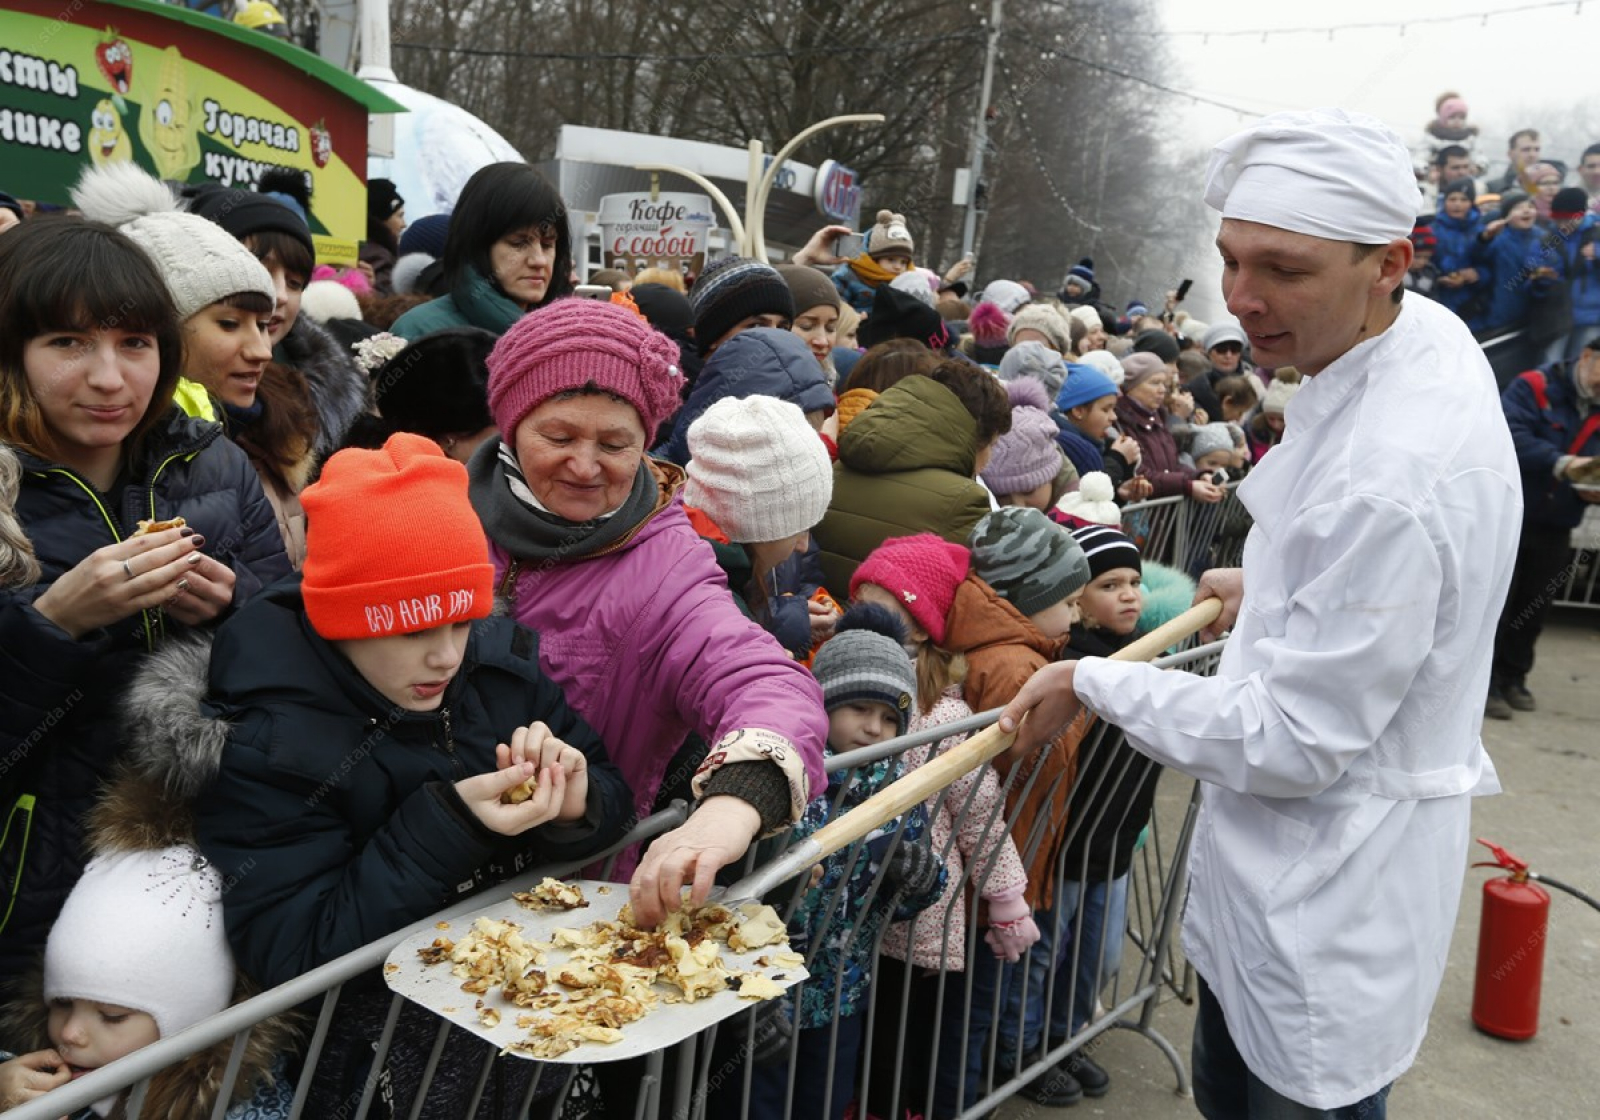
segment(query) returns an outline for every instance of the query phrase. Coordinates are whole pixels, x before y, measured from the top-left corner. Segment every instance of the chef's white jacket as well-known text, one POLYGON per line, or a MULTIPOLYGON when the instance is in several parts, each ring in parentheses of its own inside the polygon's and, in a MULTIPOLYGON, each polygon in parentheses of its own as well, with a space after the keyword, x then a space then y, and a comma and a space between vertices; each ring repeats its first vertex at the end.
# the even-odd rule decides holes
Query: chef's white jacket
POLYGON ((1239 488, 1255 523, 1244 550, 1244 603, 1214 679, 1092 658, 1081 662, 1074 681, 1080 698, 1151 757, 1206 782, 1192 846, 1183 946, 1220 1001, 1236 1046, 1250 1069, 1276 1092, 1317 1109, 1350 1105, 1394 1080, 1415 1059, 1442 976, 1468 856, 1471 795, 1499 792, 1498 779, 1479 739, 1495 629, 1517 549, 1521 507, 1518 467, 1489 366, 1461 321, 1436 303, 1407 294, 1396 322, 1311 378, 1288 406, 1285 436, 1239 488))

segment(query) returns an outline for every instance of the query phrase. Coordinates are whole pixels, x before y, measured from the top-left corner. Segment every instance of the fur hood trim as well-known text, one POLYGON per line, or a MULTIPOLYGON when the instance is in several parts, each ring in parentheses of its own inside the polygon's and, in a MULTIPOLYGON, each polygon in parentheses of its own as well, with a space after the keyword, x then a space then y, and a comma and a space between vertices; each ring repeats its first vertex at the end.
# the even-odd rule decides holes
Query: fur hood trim
POLYGON ((1142 591, 1143 605, 1138 625, 1143 633, 1153 630, 1177 617, 1192 604, 1196 586, 1195 581, 1181 570, 1146 559, 1142 564, 1142 591))
MULTIPOLYGON (((164 1120, 205 1120, 210 1116, 226 1071, 233 1041, 230 1037, 153 1076, 142 1114, 164 1120)), ((259 1084, 284 1075, 288 1064, 282 1060, 297 1050, 303 1037, 299 1013, 292 1012, 267 1018, 252 1030, 246 1044, 231 1104, 250 1098, 259 1084)), ((14 989, 15 997, 0 1007, 0 1037, 19 1054, 50 1048, 47 1028, 48 1010, 43 997, 43 968, 41 963, 20 978, 14 989)), ((238 1004, 258 994, 260 990, 241 974, 235 989, 233 1003, 238 1004)), ((122 1115, 120 1107, 112 1111, 113 1117, 122 1115)))
POLYGON ((194 842, 191 805, 216 776, 229 731, 228 722, 205 715, 200 707, 207 690, 211 636, 193 635, 169 642, 145 659, 130 685, 123 707, 128 749, 109 787, 89 817, 89 844, 93 852, 140 850, 194 842))
POLYGON ((347 432, 358 417, 369 410, 369 383, 352 357, 327 330, 308 315, 302 313, 279 346, 283 363, 294 367, 305 377, 318 421, 318 431, 313 450, 317 462, 323 461, 341 446, 347 432))

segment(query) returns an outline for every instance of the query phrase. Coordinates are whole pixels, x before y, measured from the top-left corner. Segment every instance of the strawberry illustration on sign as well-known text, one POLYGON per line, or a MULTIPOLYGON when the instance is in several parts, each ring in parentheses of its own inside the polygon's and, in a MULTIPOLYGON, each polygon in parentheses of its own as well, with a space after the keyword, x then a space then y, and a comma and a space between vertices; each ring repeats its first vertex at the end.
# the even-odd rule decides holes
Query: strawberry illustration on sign
POLYGON ((325 167, 330 160, 333 150, 332 137, 325 125, 324 120, 320 120, 308 130, 311 142, 311 152, 315 165, 320 168, 325 167))
POLYGON ((108 27, 100 42, 95 49, 95 57, 99 69, 110 84, 112 92, 119 96, 127 94, 131 87, 132 65, 132 50, 128 43, 120 37, 114 28, 108 27))

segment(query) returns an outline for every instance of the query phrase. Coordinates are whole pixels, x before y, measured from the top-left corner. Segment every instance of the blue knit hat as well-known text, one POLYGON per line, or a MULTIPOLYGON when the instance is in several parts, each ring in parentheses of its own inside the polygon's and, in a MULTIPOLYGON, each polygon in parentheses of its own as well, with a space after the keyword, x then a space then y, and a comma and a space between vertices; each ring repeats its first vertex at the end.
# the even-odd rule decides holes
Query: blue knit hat
POLYGON ((711 264, 700 274, 688 295, 695 317, 695 340, 702 356, 738 323, 751 316, 770 313, 792 320, 795 313, 794 301, 789 286, 778 271, 766 263, 748 258, 728 257, 711 264))
POLYGON ((1111 379, 1092 366, 1074 363, 1070 363, 1067 368, 1069 373, 1056 398, 1056 408, 1064 413, 1077 406, 1087 404, 1107 396, 1116 396, 1120 392, 1111 379))
POLYGON ((1069 281, 1075 279, 1079 281, 1087 288, 1094 288, 1095 282, 1092 258, 1083 258, 1068 271, 1066 279, 1069 281))
POLYGON ((450 214, 433 214, 418 219, 407 225, 398 242, 398 249, 401 256, 420 252, 437 259, 443 257, 450 221, 450 214))

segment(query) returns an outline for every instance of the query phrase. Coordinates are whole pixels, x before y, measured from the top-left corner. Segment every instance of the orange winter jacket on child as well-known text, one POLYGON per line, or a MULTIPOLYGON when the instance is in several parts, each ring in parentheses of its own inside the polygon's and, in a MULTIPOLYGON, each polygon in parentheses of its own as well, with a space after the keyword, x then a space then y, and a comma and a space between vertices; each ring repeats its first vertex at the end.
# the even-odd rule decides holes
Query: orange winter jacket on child
MULTIPOLYGON (((1031 621, 978 577, 970 574, 957 589, 947 621, 946 649, 965 654, 968 664, 964 698, 976 713, 1008 704, 1034 672, 1059 658, 1066 640, 1048 638, 1031 621)), ((1093 719, 1083 713, 1045 750, 1013 767, 1000 758, 995 763, 1007 791, 1007 814, 1018 813, 1011 834, 1026 866, 1028 882, 1025 898, 1035 911, 1048 907, 1053 897, 1057 858, 1065 839, 1068 803, 1075 774, 1078 748, 1093 719)))

